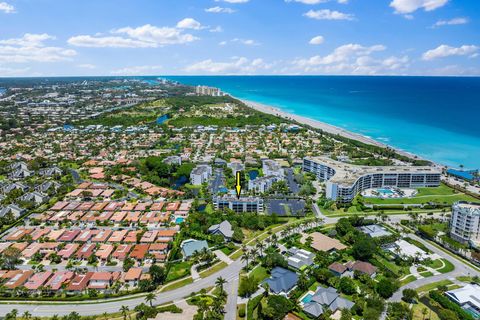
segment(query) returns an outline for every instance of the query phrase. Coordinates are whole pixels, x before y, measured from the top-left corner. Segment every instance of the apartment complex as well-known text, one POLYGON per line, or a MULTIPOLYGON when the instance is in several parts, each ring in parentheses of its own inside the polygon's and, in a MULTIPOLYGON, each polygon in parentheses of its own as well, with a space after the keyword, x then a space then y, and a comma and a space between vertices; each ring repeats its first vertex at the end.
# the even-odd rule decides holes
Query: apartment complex
POLYGON ((348 202, 352 201, 357 194, 362 191, 371 188, 392 187, 405 188, 436 187, 440 185, 440 180, 441 172, 433 167, 425 166, 362 166, 344 163, 324 157, 306 157, 303 161, 303 170, 315 174, 318 179, 322 181, 326 181, 326 197, 335 201, 348 202))
POLYGON ((212 167, 208 165, 197 165, 192 171, 190 175, 190 180, 192 185, 201 185, 204 183, 206 183, 211 176, 212 174, 212 167))
POLYGON ((225 94, 219 89, 214 87, 202 86, 197 86, 196 89, 196 94, 199 95, 219 96, 224 96, 225 94))
POLYGON ((245 197, 239 198, 232 196, 226 195, 222 197, 214 197, 213 200, 214 207, 216 210, 229 209, 235 211, 236 213, 249 212, 264 212, 264 203, 262 198, 256 197, 245 197))
POLYGON ((463 243, 472 242, 476 243, 480 243, 480 203, 460 202, 456 202, 452 207, 452 214, 450 224, 450 234, 452 238, 463 243))

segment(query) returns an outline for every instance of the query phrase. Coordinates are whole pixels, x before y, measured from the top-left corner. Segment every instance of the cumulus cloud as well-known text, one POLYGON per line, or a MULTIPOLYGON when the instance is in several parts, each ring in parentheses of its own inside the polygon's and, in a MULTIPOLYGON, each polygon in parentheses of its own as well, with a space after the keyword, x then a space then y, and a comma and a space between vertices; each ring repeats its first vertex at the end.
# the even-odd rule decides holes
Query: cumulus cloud
POLYGON ((317 55, 309 58, 302 58, 294 60, 292 64, 293 70, 300 73, 323 74, 363 74, 367 75, 384 74, 396 74, 401 73, 407 69, 410 61, 408 56, 397 57, 393 56, 385 58, 375 58, 372 54, 383 51, 387 48, 382 45, 365 46, 358 44, 347 44, 336 48, 332 53, 324 56, 317 55))
POLYGON ((15 13, 16 11, 14 6, 5 2, 0 2, 0 11, 4 12, 5 13, 15 13))
MULTIPOLYGON (((331 1, 332 0, 285 0, 285 2, 295 2, 310 5, 314 5, 324 3, 331 1)), ((348 3, 348 0, 337 0, 338 3, 344 4, 348 3)))
POLYGON ((456 18, 455 18, 448 20, 440 20, 436 22, 433 26, 433 27, 437 27, 449 25, 459 25, 466 24, 470 21, 466 18, 460 17, 456 18))
POLYGON ((215 2, 225 2, 229 3, 236 4, 246 3, 250 1, 251 0, 215 0, 215 2))
POLYGON ((312 38, 309 42, 309 44, 315 45, 319 45, 323 43, 324 41, 324 37, 322 36, 316 36, 312 38))
POLYGON ((162 66, 157 65, 153 65, 147 66, 149 65, 145 66, 135 66, 127 67, 111 71, 111 74, 116 75, 128 76, 131 75, 155 75, 160 71, 162 70, 162 66))
POLYGON ((177 28, 184 29, 190 29, 199 30, 203 28, 201 24, 199 22, 192 18, 185 18, 177 23, 177 28))
POLYGON ((405 14, 412 13, 419 9, 423 9, 426 11, 432 11, 441 7, 445 5, 449 0, 394 0, 390 3, 390 7, 394 8, 396 13, 405 14))
POLYGON ((31 69, 27 67, 25 68, 16 68, 4 67, 0 67, 0 77, 17 77, 22 76, 29 75, 28 73, 30 70, 31 69))
POLYGON ((176 27, 159 27, 148 24, 135 28, 127 27, 116 29, 111 31, 112 35, 104 36, 78 35, 68 39, 68 43, 75 46, 84 47, 105 47, 128 48, 151 48, 160 47, 168 45, 180 44, 184 44, 198 40, 199 38, 189 33, 184 32, 185 29, 198 29, 203 28, 200 23, 192 19, 187 18, 179 22, 176 27))
POLYGON ((231 43, 237 43, 249 46, 256 46, 260 45, 260 43, 252 39, 247 39, 235 38, 228 41, 223 41, 218 44, 223 46, 226 45, 230 42, 231 43))
POLYGON ((422 56, 422 60, 433 60, 438 58, 442 58, 452 56, 465 56, 476 57, 478 54, 479 47, 474 45, 463 45, 459 47, 454 47, 443 44, 434 49, 429 50, 425 52, 422 56))
POLYGON ((205 9, 205 12, 212 13, 225 13, 230 14, 235 12, 236 11, 230 8, 222 7, 218 6, 214 6, 216 7, 213 7, 205 9))
POLYGON ((338 11, 334 11, 327 9, 324 9, 320 10, 310 10, 303 15, 305 16, 312 19, 323 20, 354 20, 354 15, 352 14, 343 13, 338 11))
POLYGON ((89 69, 91 70, 96 69, 96 66, 92 64, 80 64, 76 66, 83 69, 89 69))
POLYGON ((0 40, 0 62, 17 63, 22 63, 35 61, 38 62, 53 62, 58 61, 71 60, 76 54, 75 50, 52 46, 48 46, 44 43, 49 40, 53 40, 56 38, 47 34, 34 34, 26 33, 20 38, 16 38, 0 40))
POLYGON ((189 73, 202 73, 225 74, 253 74, 270 69, 271 65, 266 63, 261 59, 255 59, 251 60, 247 58, 243 57, 234 57, 229 61, 225 61, 221 62, 210 59, 204 60, 193 64, 186 67, 184 70, 189 73))
POLYGON ((347 62, 353 57, 363 56, 367 56, 374 52, 378 51, 382 51, 386 49, 386 47, 382 45, 375 45, 367 47, 363 46, 359 44, 347 44, 336 48, 333 52, 325 56, 317 55, 307 59, 297 59, 294 64, 300 67, 307 67, 322 65, 327 65, 335 63, 347 62))

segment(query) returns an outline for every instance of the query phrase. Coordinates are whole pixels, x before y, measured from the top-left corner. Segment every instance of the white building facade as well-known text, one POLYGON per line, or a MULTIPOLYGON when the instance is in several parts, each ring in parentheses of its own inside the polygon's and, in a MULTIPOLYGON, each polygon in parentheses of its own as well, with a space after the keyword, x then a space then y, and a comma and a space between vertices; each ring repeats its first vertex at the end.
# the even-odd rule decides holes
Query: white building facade
POLYGON ((315 174, 318 179, 326 182, 326 197, 329 199, 342 202, 351 202, 359 192, 372 188, 390 187, 407 188, 436 187, 440 185, 441 172, 433 167, 424 166, 361 166, 343 163, 324 157, 315 157, 317 158, 306 157, 303 161, 303 171, 315 174))
POLYGON ((476 246, 480 241, 480 203, 458 202, 452 205, 452 214, 450 222, 450 236, 454 239, 460 242, 464 243, 473 242, 476 246))

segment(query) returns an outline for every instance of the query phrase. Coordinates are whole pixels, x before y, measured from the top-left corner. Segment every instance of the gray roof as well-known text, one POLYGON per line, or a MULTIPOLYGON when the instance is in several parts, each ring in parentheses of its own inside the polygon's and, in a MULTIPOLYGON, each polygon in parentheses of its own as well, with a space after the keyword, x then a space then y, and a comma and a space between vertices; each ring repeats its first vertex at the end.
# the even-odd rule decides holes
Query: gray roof
POLYGON ((232 238, 233 234, 233 230, 231 224, 226 220, 220 223, 221 224, 212 225, 208 230, 209 233, 218 234, 220 234, 227 238, 232 238))
POLYGON ((187 239, 189 240, 185 240, 181 243, 181 247, 183 251, 185 257, 189 257, 193 255, 196 251, 199 252, 204 248, 208 249, 208 245, 207 241, 203 240, 187 239))
POLYGON ((355 304, 351 301, 341 297, 340 296, 335 288, 331 287, 328 288, 318 287, 310 302, 303 305, 303 310, 307 313, 315 317, 317 317, 322 314, 325 308, 329 308, 331 311, 335 312, 336 310, 347 309, 351 309, 355 304))
POLYGON ((320 304, 329 306, 331 304, 336 300, 339 295, 335 289, 331 287, 327 288, 319 287, 313 296, 311 300, 320 304))
POLYGON ((324 310, 322 306, 320 304, 313 302, 309 302, 303 306, 303 311, 316 318, 323 314, 324 310))
POLYGON ((275 267, 271 272, 271 277, 264 281, 269 285, 270 290, 275 293, 288 292, 296 285, 298 280, 298 276, 296 273, 281 267, 275 267))
POLYGON ((338 297, 329 307, 332 312, 333 310, 333 312, 340 309, 351 309, 354 305, 355 304, 351 301, 341 297, 338 297))
POLYGON ((372 224, 374 225, 369 225, 363 226, 359 228, 363 233, 367 234, 371 237, 378 237, 387 236, 391 235, 391 233, 381 226, 376 224, 372 224))

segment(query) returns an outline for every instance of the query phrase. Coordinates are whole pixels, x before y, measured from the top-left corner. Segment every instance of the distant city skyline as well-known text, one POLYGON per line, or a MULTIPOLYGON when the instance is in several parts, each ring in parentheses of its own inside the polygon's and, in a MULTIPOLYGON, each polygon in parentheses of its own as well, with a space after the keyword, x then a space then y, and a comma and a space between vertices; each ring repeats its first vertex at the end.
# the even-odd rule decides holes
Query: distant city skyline
POLYGON ((72 1, 48 0, 0 0, 0 77, 31 76, 76 76, 185 75, 273 74, 310 75, 427 75, 480 76, 480 2, 464 0, 384 0, 368 2, 357 0, 188 0, 176 1, 132 0, 72 1))

